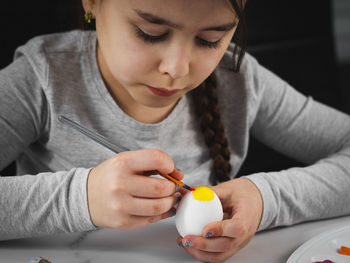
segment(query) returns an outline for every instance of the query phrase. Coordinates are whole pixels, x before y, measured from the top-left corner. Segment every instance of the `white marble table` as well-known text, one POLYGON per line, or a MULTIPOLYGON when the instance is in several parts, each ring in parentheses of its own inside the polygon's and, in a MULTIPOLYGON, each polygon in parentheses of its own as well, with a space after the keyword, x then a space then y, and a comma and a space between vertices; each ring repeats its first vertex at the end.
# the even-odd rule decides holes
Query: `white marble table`
MULTIPOLYGON (((66 234, 47 237, 5 241, 0 242, 0 263, 27 263, 30 259, 40 256, 49 260, 53 263, 62 263, 133 262, 153 263, 180 262, 197 262, 175 243, 178 235, 172 218, 148 226, 144 228, 125 232, 105 229, 84 233, 66 234)), ((332 219, 305 223, 289 227, 260 232, 252 240, 249 244, 226 262, 238 263, 284 263, 296 248, 312 237, 322 232, 343 226, 350 225, 350 216, 332 219)))

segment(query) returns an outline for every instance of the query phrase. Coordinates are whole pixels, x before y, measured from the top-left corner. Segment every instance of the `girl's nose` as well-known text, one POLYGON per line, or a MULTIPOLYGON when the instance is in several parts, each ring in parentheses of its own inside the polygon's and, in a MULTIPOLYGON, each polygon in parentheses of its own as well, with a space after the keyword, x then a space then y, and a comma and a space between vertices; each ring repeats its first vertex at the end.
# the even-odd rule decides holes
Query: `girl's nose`
POLYGON ((191 51, 189 46, 177 44, 174 44, 169 47, 163 55, 161 61, 159 65, 159 72, 162 74, 167 74, 173 79, 177 79, 185 77, 189 73, 190 67, 190 55, 191 51))

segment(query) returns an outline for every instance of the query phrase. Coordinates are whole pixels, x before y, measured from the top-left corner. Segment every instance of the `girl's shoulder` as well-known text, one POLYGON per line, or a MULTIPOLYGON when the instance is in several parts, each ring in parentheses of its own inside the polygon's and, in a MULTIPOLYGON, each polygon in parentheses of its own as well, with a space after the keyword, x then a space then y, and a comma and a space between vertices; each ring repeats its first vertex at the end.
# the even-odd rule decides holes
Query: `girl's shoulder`
POLYGON ((218 95, 223 112, 229 112, 228 115, 241 110, 249 120, 250 126, 254 118, 260 104, 265 88, 266 79, 270 78, 271 74, 267 69, 260 65, 256 59, 253 56, 246 52, 243 58, 238 72, 235 71, 235 62, 238 58, 234 59, 235 54, 234 53, 235 44, 231 43, 226 51, 215 72, 217 77, 217 85, 218 95))
POLYGON ((27 43, 17 49, 15 55, 21 51, 33 52, 40 53, 46 53, 69 52, 75 52, 84 51, 88 48, 89 39, 95 37, 95 31, 72 30, 72 31, 42 35, 37 36, 27 41, 27 43))
POLYGON ((66 32, 49 34, 37 36, 29 40, 23 45, 17 48, 14 55, 14 64, 17 60, 21 63, 25 63, 26 67, 29 67, 28 72, 34 72, 36 77, 41 82, 43 87, 45 87, 49 77, 56 76, 54 77, 64 78, 62 75, 69 69, 76 70, 82 65, 81 61, 84 59, 89 58, 94 47, 96 36, 95 31, 74 30, 66 32))
POLYGON ((246 52, 243 57, 238 71, 235 71, 235 64, 238 58, 238 55, 234 53, 235 45, 234 43, 231 43, 226 51, 217 68, 216 69, 216 74, 218 81, 218 89, 220 93, 224 93, 229 96, 236 92, 247 93, 251 96, 256 97, 259 92, 258 88, 263 80, 261 77, 261 72, 263 67, 259 65, 258 61, 252 56, 246 52))
MULTIPOLYGON (((236 44, 233 42, 231 42, 228 47, 224 54, 224 55, 218 66, 219 69, 225 69, 229 71, 234 72, 235 66, 235 62, 238 58, 238 55, 234 53, 234 49, 236 48, 236 44)), ((245 74, 249 71, 256 70, 258 70, 259 64, 255 58, 247 52, 245 52, 238 74, 245 74)))
POLYGON ((72 31, 42 35, 37 36, 27 41, 24 45, 17 48, 14 55, 14 60, 23 56, 25 56, 29 62, 34 67, 39 65, 43 63, 47 63, 47 58, 53 55, 56 55, 60 53, 66 56, 73 53, 82 53, 86 51, 90 48, 91 44, 91 39, 95 39, 95 32, 93 31, 74 30, 72 31))

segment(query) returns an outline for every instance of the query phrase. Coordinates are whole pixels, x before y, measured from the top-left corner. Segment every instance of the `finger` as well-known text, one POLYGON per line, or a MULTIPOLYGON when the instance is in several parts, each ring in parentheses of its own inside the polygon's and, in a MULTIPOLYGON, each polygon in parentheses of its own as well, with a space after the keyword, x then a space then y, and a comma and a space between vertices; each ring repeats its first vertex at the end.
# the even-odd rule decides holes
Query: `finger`
POLYGON ((204 237, 218 237, 222 236, 224 237, 239 238, 246 235, 246 234, 248 230, 247 228, 242 221, 238 218, 231 218, 233 219, 229 219, 221 221, 214 222, 207 225, 203 228, 202 235, 204 237))
POLYGON ((175 168, 173 171, 174 172, 169 173, 169 175, 178 180, 182 180, 184 177, 184 176, 183 172, 175 168))
POLYGON ((128 213, 132 215, 141 216, 158 216, 167 212, 178 202, 180 194, 176 192, 176 194, 167 197, 156 199, 152 199, 140 198, 134 197, 130 200, 128 208, 128 213))
POLYGON ((134 173, 143 174, 144 171, 158 170, 161 173, 168 174, 174 171, 175 166, 174 162, 170 156, 166 153, 158 149, 140 149, 142 150, 129 151, 120 153, 116 155, 114 159, 117 165, 121 165, 125 168, 129 169, 129 173, 134 173))
MULTIPOLYGON (((184 176, 183 172, 175 168, 175 170, 170 174, 168 174, 178 180, 182 180, 184 177, 184 176)), ((180 195, 185 195, 185 194, 190 191, 186 189, 182 187, 180 189, 176 189, 182 194, 180 195)), ((179 185, 178 187, 180 187, 179 185)))
MULTIPOLYGON (((183 179, 184 175, 180 170, 178 170, 175 168, 173 172, 168 174, 168 176, 169 176, 180 181, 183 179)), ((157 175, 162 176, 159 171, 155 170, 150 170, 152 171, 145 171, 141 174, 145 176, 157 175)), ((180 191, 181 186, 180 185, 176 185, 176 192, 180 191)), ((164 175, 163 178, 165 178, 169 180, 169 178, 166 178, 164 175)))
MULTIPOLYGON (((179 170, 175 168, 173 172, 169 173, 168 175, 178 180, 182 180, 184 176, 184 174, 179 170)), ((148 171, 144 171, 143 170, 142 175, 148 176, 155 175, 159 175, 160 173, 159 171, 155 170, 152 170, 148 171)))
POLYGON ((160 178, 147 177, 139 175, 130 175, 128 179, 127 185, 125 186, 129 194, 136 197, 159 198, 173 195, 178 189, 176 184, 168 179, 160 178))
POLYGON ((179 191, 179 192, 183 197, 186 193, 190 192, 190 191, 182 187, 181 187, 179 191))
POLYGON ((211 252, 222 252, 229 251, 235 248, 236 244, 236 239, 226 237, 222 237, 206 238, 199 236, 198 236, 189 235, 184 237, 181 241, 183 246, 185 247, 189 247, 204 251, 211 252))
POLYGON ((147 176, 156 175, 160 173, 156 170, 151 170, 149 171, 143 171, 142 175, 147 176))
POLYGON ((202 262, 222 262, 226 259, 234 254, 237 250, 235 249, 228 252, 210 252, 197 249, 193 247, 187 246, 181 242, 183 241, 181 237, 180 236, 177 240, 178 245, 186 250, 187 253, 189 254, 194 258, 202 262))

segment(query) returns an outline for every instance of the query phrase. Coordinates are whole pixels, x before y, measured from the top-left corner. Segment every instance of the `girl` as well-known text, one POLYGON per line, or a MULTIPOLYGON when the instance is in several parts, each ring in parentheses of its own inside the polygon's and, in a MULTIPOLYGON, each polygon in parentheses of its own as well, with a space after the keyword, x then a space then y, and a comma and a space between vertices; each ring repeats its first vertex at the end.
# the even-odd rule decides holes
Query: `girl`
POLYGON ((173 207, 181 193, 171 181, 145 176, 145 172, 153 170, 169 174, 191 186, 211 184, 223 204, 225 219, 205 226, 201 236, 178 237, 177 242, 191 255, 200 261, 220 262, 231 256, 248 243, 257 230, 292 224, 302 221, 342 215, 350 212, 347 201, 350 197, 350 117, 302 95, 272 73, 261 66, 248 54, 244 55, 244 35, 243 0, 82 0, 87 20, 96 19, 96 32, 76 31, 37 37, 18 49, 13 63, 0 72, 0 150, 0 169, 17 159, 18 177, 0 177, 0 239, 9 239, 64 232, 86 231, 100 227, 129 229, 143 226, 174 215, 175 211, 173 207), (304 168, 293 168, 285 171, 253 174, 238 179, 234 178, 246 156, 249 132, 266 144, 309 165, 304 168), (115 155, 109 150, 60 123, 57 119, 59 115, 64 115, 96 131, 130 151, 115 155), (230 44, 234 33, 238 38, 238 45, 230 44))

